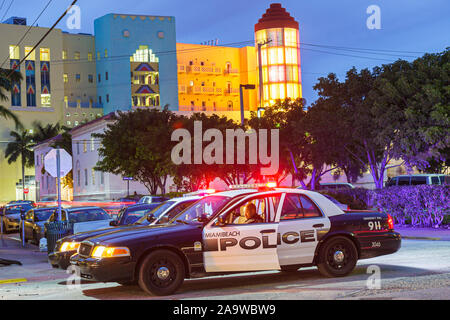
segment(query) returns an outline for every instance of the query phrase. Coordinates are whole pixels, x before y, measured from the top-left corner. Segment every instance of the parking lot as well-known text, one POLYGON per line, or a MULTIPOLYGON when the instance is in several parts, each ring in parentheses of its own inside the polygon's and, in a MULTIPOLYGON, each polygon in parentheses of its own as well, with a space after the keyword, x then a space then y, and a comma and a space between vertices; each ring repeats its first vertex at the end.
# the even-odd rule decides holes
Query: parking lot
MULTIPOLYGON (((395 254, 359 261, 357 267, 349 276, 342 278, 325 278, 314 268, 305 268, 293 273, 285 273, 276 271, 264 272, 251 272, 237 275, 215 276, 206 278, 186 280, 177 294, 163 298, 174 299, 235 299, 242 300, 255 299, 260 300, 283 299, 418 299, 447 299, 450 295, 450 253, 448 241, 419 240, 404 239, 400 250, 395 254), (367 273, 372 270, 380 270, 381 288, 377 289, 375 280, 378 274, 367 273)), ((46 253, 39 252, 36 246, 29 244, 22 248, 18 234, 3 235, 0 244, 0 258, 19 260, 23 266, 14 265, 0 267, 0 299, 107 299, 162 299, 145 294, 138 286, 124 286, 114 283, 93 283, 82 280, 79 286, 67 285, 74 283, 64 270, 54 269, 48 264, 46 253)))

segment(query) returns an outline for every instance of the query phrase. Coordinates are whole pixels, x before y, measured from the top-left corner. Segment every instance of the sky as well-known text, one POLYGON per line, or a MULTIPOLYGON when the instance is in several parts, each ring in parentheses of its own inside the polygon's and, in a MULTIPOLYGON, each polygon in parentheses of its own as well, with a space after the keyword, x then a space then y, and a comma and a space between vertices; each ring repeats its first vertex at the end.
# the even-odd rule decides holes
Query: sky
MULTIPOLYGON (((214 39, 219 39, 219 45, 254 40, 254 25, 272 2, 280 2, 299 23, 300 28, 303 95, 308 105, 318 98, 313 88, 318 78, 332 72, 343 79, 347 70, 354 66, 359 69, 368 68, 392 62, 400 58, 411 61, 427 52, 440 52, 450 45, 450 0, 316 0, 312 1, 300 0, 269 1, 263 0, 220 0, 159 0, 79 0, 77 4, 81 10, 81 29, 76 32, 94 33, 94 20, 102 15, 113 13, 175 16, 176 22, 177 42, 190 43, 200 43, 214 39), (368 29, 366 22, 371 15, 366 12, 370 5, 377 5, 380 10, 380 29, 368 29), (329 47, 347 47, 343 50, 329 47)), ((26 17, 30 25, 50 0, 0 0, 0 17, 2 21, 11 16, 26 17)), ((36 23, 41 27, 50 27, 73 0, 53 0, 36 23)), ((75 32, 68 29, 64 18, 57 27, 66 31, 75 32)))

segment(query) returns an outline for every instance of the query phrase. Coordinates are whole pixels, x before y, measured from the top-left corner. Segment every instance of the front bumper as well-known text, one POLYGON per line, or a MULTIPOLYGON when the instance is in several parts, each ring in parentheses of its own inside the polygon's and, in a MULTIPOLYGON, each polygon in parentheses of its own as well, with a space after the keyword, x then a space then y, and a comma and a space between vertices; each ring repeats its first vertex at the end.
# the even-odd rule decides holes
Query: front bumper
POLYGON ((73 251, 57 252, 53 252, 48 255, 48 257, 50 264, 54 267, 63 269, 67 269, 70 264, 70 257, 78 252, 75 250, 73 251))
POLYGON ((392 231, 386 231, 388 232, 370 233, 366 233, 357 235, 360 245, 360 259, 364 259, 371 258, 383 255, 391 254, 397 252, 401 247, 401 236, 398 232, 392 231))
POLYGON ((93 281, 104 282, 133 281, 134 279, 136 263, 131 260, 131 257, 121 257, 100 259, 92 258, 82 258, 79 254, 75 254, 70 259, 70 264, 79 268, 81 278, 93 281))

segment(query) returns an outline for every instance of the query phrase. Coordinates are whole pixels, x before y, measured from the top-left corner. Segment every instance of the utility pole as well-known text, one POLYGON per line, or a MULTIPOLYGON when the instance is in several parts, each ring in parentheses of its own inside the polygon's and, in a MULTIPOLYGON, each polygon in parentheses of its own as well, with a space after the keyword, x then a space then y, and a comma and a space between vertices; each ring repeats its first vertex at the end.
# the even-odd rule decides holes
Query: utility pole
POLYGON ((263 46, 273 41, 271 39, 267 39, 269 40, 266 40, 257 44, 258 48, 258 59, 259 67, 259 87, 260 101, 260 105, 257 113, 259 118, 261 110, 263 110, 263 104, 262 106, 263 100, 263 80, 262 61, 262 57, 261 50, 262 46, 263 46))

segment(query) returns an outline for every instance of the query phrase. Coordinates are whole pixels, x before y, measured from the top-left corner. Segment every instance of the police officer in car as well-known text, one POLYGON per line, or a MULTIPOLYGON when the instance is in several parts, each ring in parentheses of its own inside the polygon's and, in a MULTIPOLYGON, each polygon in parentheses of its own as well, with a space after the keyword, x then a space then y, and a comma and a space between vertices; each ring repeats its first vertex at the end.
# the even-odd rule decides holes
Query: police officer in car
POLYGON ((257 214, 256 210, 256 206, 252 203, 248 203, 245 207, 244 211, 245 213, 246 220, 245 222, 246 224, 255 223, 262 223, 264 222, 262 218, 257 214))

